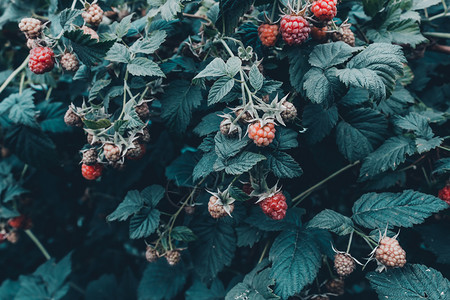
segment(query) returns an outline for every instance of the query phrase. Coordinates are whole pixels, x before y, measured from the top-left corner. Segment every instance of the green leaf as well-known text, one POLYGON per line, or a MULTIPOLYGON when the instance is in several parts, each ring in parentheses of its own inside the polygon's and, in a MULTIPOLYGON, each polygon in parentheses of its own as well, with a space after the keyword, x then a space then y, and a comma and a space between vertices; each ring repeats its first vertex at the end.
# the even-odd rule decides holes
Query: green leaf
POLYGON ((328 230, 340 235, 344 236, 350 234, 354 229, 353 223, 351 219, 332 210, 326 209, 316 215, 312 220, 308 222, 307 227, 310 228, 316 228, 328 230))
POLYGON ((162 113, 161 117, 166 121, 172 130, 180 134, 184 132, 190 122, 192 114, 192 111, 200 105, 202 98, 201 90, 199 86, 192 86, 188 81, 180 80, 174 80, 169 86, 161 100, 162 106, 162 113))
POLYGON ((167 21, 172 20, 174 19, 177 14, 181 12, 183 6, 182 5, 181 0, 164 0, 165 3, 160 7, 161 15, 163 19, 167 21))
POLYGON ((215 82, 211 88, 208 95, 208 105, 212 105, 217 103, 221 101, 232 89, 234 85, 234 79, 232 78, 226 77, 222 77, 215 82))
POLYGON ((65 125, 64 120, 64 115, 66 111, 66 107, 60 102, 55 102, 45 101, 38 104, 36 108, 39 112, 39 116, 38 120, 42 130, 45 132, 49 132, 58 133, 70 131, 69 127, 65 125))
POLYGON ((309 54, 311 49, 306 48, 302 48, 302 51, 299 52, 297 47, 291 47, 293 48, 288 50, 289 66, 289 70, 290 82, 292 86, 296 91, 301 93, 304 88, 304 83, 303 85, 305 75, 308 71, 310 66, 308 62, 309 54))
POLYGON ((329 134, 336 124, 338 119, 338 111, 335 105, 325 108, 320 105, 310 104, 305 107, 303 114, 303 124, 307 129, 306 133, 306 137, 309 143, 314 144, 321 141, 329 134))
POLYGON ((263 155, 250 152, 244 151, 239 155, 233 158, 226 160, 220 160, 222 159, 217 160, 214 166, 214 171, 220 171, 224 170, 226 174, 235 175, 239 175, 249 171, 249 170, 259 162, 264 160, 267 158, 263 155))
POLYGON ((194 281, 193 285, 186 291, 186 300, 219 300, 224 299, 225 295, 225 289, 220 279, 216 278, 212 283, 209 289, 205 284, 198 280, 194 281))
POLYGON ((150 76, 165 77, 164 73, 161 70, 158 64, 146 58, 142 57, 137 57, 132 60, 127 66, 127 70, 133 75, 138 76, 150 76))
POLYGON ((433 137, 435 138, 427 139, 417 138, 415 141, 417 149, 417 152, 420 154, 427 152, 438 147, 442 144, 443 140, 442 138, 438 137, 433 137))
POLYGON ((110 120, 108 119, 102 119, 94 121, 86 119, 83 119, 83 123, 85 124, 87 128, 92 129, 100 129, 109 127, 112 125, 110 120))
POLYGON ((215 24, 219 31, 223 33, 229 37, 234 31, 239 22, 240 18, 243 16, 246 11, 248 11, 253 3, 253 0, 222 0, 220 3, 220 10, 218 18, 215 24))
POLYGON ((210 174, 210 173, 214 171, 214 165, 218 158, 217 154, 216 153, 212 151, 203 155, 199 162, 196 165, 192 173, 193 181, 195 182, 201 178, 203 178, 210 174))
POLYGON ((165 259, 159 259, 158 261, 148 264, 143 274, 143 276, 138 288, 138 300, 171 300, 182 290, 186 282, 188 273, 183 261, 174 266, 169 266, 165 259))
POLYGON ((185 226, 176 226, 178 227, 174 227, 171 233, 171 237, 175 240, 187 242, 191 242, 196 240, 197 238, 195 234, 194 234, 192 230, 185 226))
POLYGON ((25 89, 21 94, 17 93, 9 95, 7 98, 3 99, 0 103, 0 115, 7 115, 12 122, 17 124, 21 124, 32 127, 37 127, 37 123, 35 119, 36 112, 35 107, 33 100, 34 91, 30 89, 25 89))
POLYGON ((366 158, 361 166, 360 175, 360 180, 366 180, 389 169, 394 170, 402 163, 406 160, 406 155, 411 155, 415 153, 415 145, 413 141, 403 136, 399 136, 397 137, 393 137, 385 141, 384 144, 366 158))
POLYGON ((95 99, 100 91, 107 87, 111 82, 111 79, 106 79, 108 80, 99 80, 95 81, 91 88, 89 92, 89 100, 91 101, 95 99))
MULTIPOLYGON (((11 210, 4 206, 0 205, 0 217, 6 219, 8 219, 20 216, 20 213, 17 212, 13 210, 11 210)), ((7 202, 5 199, 4 202, 7 202)))
POLYGON ((240 247, 248 246, 251 247, 261 239, 264 233, 264 232, 253 226, 245 223, 241 223, 238 227, 234 228, 236 229, 237 239, 237 246, 240 247))
POLYGON ((201 122, 195 127, 193 131, 198 135, 201 136, 205 136, 211 133, 216 132, 219 130, 220 123, 224 119, 218 115, 222 113, 220 112, 216 112, 207 115, 203 117, 201 122))
POLYGON ((365 89, 359 88, 355 88, 351 87, 348 91, 346 95, 340 99, 339 104, 341 104, 348 107, 354 106, 358 106, 368 101, 369 101, 369 94, 367 90, 365 89))
POLYGON ((401 193, 370 193, 363 195, 360 199, 356 201, 352 209, 353 213, 352 219, 358 224, 367 228, 373 229, 397 226, 398 227, 411 227, 415 224, 419 224, 432 214, 444 209, 448 208, 448 204, 436 197, 411 190, 407 190, 401 193))
POLYGON ((313 281, 316 276, 321 264, 321 256, 319 248, 314 236, 311 231, 297 228, 294 230, 287 230, 282 232, 275 240, 270 250, 269 258, 272 263, 272 267, 270 277, 274 279, 276 283, 275 288, 275 293, 283 299, 287 298, 301 292, 305 286, 313 281))
POLYGON ((428 139, 431 139, 434 135, 431 128, 428 124, 428 119, 423 116, 415 112, 410 112, 407 116, 401 117, 403 116, 398 116, 392 121, 396 126, 404 130, 414 132, 417 136, 428 139))
POLYGON ((133 16, 133 14, 129 14, 128 16, 124 17, 116 27, 115 33, 118 38, 118 39, 122 39, 128 32, 131 27, 131 20, 133 16))
POLYGON ((230 191, 229 189, 230 195, 230 196, 236 200, 236 201, 243 202, 247 201, 251 199, 251 197, 245 193, 242 189, 235 186, 231 186, 230 191))
POLYGON ((270 145, 271 148, 275 148, 277 150, 286 150, 296 148, 298 147, 298 140, 297 142, 298 133, 294 130, 279 126, 277 129, 276 133, 275 138, 271 144, 270 145))
POLYGON ((166 169, 166 175, 167 179, 174 181, 177 186, 189 187, 193 187, 192 174, 193 170, 196 165, 197 161, 195 154, 191 152, 187 151, 180 156, 171 163, 166 169))
POLYGON ((418 264, 408 264, 402 268, 391 269, 386 272, 380 273, 371 272, 367 274, 367 278, 370 282, 371 286, 375 289, 380 299, 385 299, 389 298, 406 300, 425 299, 445 300, 450 298, 450 281, 443 277, 441 273, 434 269, 418 264))
POLYGON ((402 86, 398 84, 392 94, 389 98, 384 101, 381 101, 378 105, 378 110, 390 115, 402 113, 408 105, 412 104, 415 102, 414 98, 409 91, 402 86))
POLYGON ((232 139, 225 136, 219 132, 215 135, 214 141, 215 145, 215 151, 218 156, 222 159, 227 159, 232 157, 236 155, 248 144, 249 140, 250 139, 232 139))
POLYGON ((332 43, 317 45, 311 53, 309 59, 309 63, 314 67, 325 69, 345 63, 348 60, 354 55, 352 54, 361 50, 361 48, 354 48, 343 42, 336 42, 332 43))
POLYGON ((194 77, 194 79, 202 78, 207 77, 218 77, 227 75, 227 68, 225 63, 223 59, 219 58, 216 58, 208 64, 201 72, 194 77))
POLYGON ((69 29, 71 24, 82 26, 81 18, 77 18, 82 15, 82 11, 78 9, 73 9, 67 8, 63 10, 62 10, 59 15, 59 19, 61 27, 65 30, 69 29))
POLYGON ((450 172, 450 158, 443 158, 435 162, 435 168, 433 172, 433 174, 440 174, 438 175, 444 174, 450 172))
POLYGON ((306 96, 309 98, 312 103, 320 103, 324 102, 330 98, 333 94, 332 84, 331 83, 322 69, 316 67, 312 67, 304 76, 304 83, 303 87, 306 92, 306 96))
POLYGON ((384 4, 388 1, 386 0, 363 0, 363 3, 364 11, 367 15, 372 17, 376 15, 384 6, 384 4))
POLYGON ((213 278, 226 266, 230 265, 236 249, 236 238, 234 230, 231 224, 218 221, 208 216, 194 220, 191 227, 198 239, 193 245, 192 255, 195 267, 195 272, 203 279, 213 278))
POLYGON ((249 72, 249 80, 252 87, 254 88, 255 92, 259 91, 263 86, 264 81, 264 77, 263 76, 259 70, 256 64, 254 64, 251 68, 249 72))
POLYGON ((239 283, 232 288, 226 295, 225 300, 245 299, 254 300, 280 299, 280 296, 275 295, 271 287, 275 284, 275 280, 270 278, 271 269, 267 267, 267 259, 257 265, 250 273, 246 275, 242 283, 239 283))
POLYGON ((162 186, 158 185, 152 185, 147 187, 141 191, 140 195, 143 200, 144 203, 149 206, 153 208, 164 198, 166 190, 162 186))
POLYGON ((411 9, 414 10, 418 10, 427 8, 431 6, 436 5, 442 2, 441 0, 413 0, 413 3, 411 9))
POLYGON ((387 126, 388 126, 386 118, 380 112, 370 109, 363 108, 359 109, 353 110, 343 116, 345 121, 340 121, 337 127, 336 135, 336 139, 339 150, 349 161, 353 162, 364 158, 376 148, 383 141, 387 131, 387 126))
POLYGON ((227 74, 231 77, 234 77, 241 69, 242 62, 240 58, 235 56, 232 56, 227 60, 226 65, 227 74))
POLYGON ((105 59, 113 62, 124 63, 129 63, 131 60, 130 52, 126 46, 119 43, 115 43, 109 50, 106 55, 105 59))
POLYGON ((137 53, 152 54, 157 50, 158 50, 161 45, 165 40, 167 36, 166 32, 161 30, 157 30, 152 32, 146 37, 138 40, 130 47, 130 51, 134 53, 137 53))
POLYGON ((130 216, 138 212, 144 206, 144 202, 140 194, 137 190, 132 190, 127 193, 124 199, 119 205, 114 212, 107 216, 107 221, 124 221, 130 216))
POLYGON ((403 74, 403 63, 406 61, 400 46, 383 43, 375 43, 370 45, 363 51, 351 59, 348 63, 345 69, 336 71, 340 80, 348 86, 357 87, 367 89, 376 102, 383 100, 392 92, 395 86, 395 79, 403 74))
POLYGON ((269 155, 267 159, 268 168, 272 171, 277 178, 293 178, 301 176, 303 173, 303 171, 297 162, 288 154, 284 152, 277 151, 269 155))
POLYGON ((159 210, 150 208, 145 208, 136 214, 130 219, 130 223, 129 234, 131 239, 137 239, 149 236, 156 230, 159 224, 160 218, 160 214, 159 210))
POLYGON ((105 56, 108 51, 113 45, 116 42, 113 40, 108 40, 99 42, 95 39, 92 39, 89 34, 84 34, 82 29, 78 29, 70 31, 65 31, 63 36, 70 40, 74 51, 78 57, 85 65, 90 66, 97 62, 100 62, 105 56))

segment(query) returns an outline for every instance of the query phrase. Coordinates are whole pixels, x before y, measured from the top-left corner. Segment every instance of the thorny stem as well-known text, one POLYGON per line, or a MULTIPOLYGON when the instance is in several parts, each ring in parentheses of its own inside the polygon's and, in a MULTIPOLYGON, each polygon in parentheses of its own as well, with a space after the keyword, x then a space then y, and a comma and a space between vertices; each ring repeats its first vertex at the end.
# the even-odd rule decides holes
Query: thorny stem
POLYGON ((30 55, 28 55, 19 67, 13 71, 10 75, 1 86, 0 89, 0 93, 3 92, 3 91, 7 86, 15 77, 21 70, 25 68, 27 64, 30 57, 30 55))
POLYGON ((39 240, 33 233, 30 229, 26 229, 25 232, 29 237, 32 240, 42 253, 46 259, 46 260, 50 260, 51 258, 51 257, 45 248, 41 243, 39 240))
POLYGON ((292 199, 292 203, 296 202, 298 199, 298 202, 294 204, 294 207, 300 203, 304 199, 312 192, 322 185, 324 184, 333 178, 337 176, 348 169, 349 169, 356 165, 360 163, 360 161, 359 160, 354 162, 335 172, 326 178, 316 184, 292 199))
POLYGON ((260 257, 258 261, 258 264, 262 262, 270 244, 270 240, 268 240, 264 248, 260 257))

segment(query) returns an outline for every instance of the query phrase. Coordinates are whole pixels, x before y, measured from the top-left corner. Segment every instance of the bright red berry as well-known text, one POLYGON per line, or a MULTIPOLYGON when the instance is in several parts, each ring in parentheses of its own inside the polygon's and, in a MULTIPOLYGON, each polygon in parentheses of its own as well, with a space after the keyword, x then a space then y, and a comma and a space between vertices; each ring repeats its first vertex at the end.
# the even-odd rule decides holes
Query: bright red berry
POLYGON ((262 210, 266 215, 275 220, 280 220, 284 218, 286 214, 287 207, 286 199, 284 195, 280 192, 279 192, 274 195, 265 199, 259 203, 259 204, 262 209, 262 210))
POLYGON ((28 65, 31 71, 37 74, 42 74, 51 71, 54 67, 55 61, 54 57, 54 53, 52 49, 48 47, 37 47, 30 50, 30 56, 29 60, 28 65))
POLYGON ((30 218, 25 216, 26 215, 20 215, 20 216, 9 219, 8 224, 10 226, 14 228, 21 229, 30 229, 32 226, 32 222, 30 218))
POLYGON ((99 163, 95 164, 90 166, 85 164, 82 164, 82 175, 85 179, 90 180, 94 180, 98 178, 102 175, 103 165, 99 163))
POLYGON ((319 20, 324 21, 330 21, 336 16, 337 12, 337 7, 336 9, 337 1, 338 0, 317 0, 312 4, 311 11, 319 20))
POLYGON ((280 32, 281 30, 283 40, 289 45, 297 45, 303 43, 308 37, 311 30, 309 24, 307 20, 301 16, 293 15, 284 15, 280 23, 280 32))
POLYGON ((446 202, 446 203, 450 205, 450 185, 447 185, 438 192, 438 197, 442 200, 446 202))
POLYGON ((251 124, 248 129, 248 133, 249 137, 253 140, 256 145, 261 147, 266 146, 268 146, 273 140, 275 136, 276 129, 274 128, 275 124, 270 122, 263 126, 262 127, 261 122, 256 122, 252 124, 251 124))
POLYGON ((264 46, 270 47, 274 46, 277 40, 279 29, 278 25, 274 24, 263 24, 258 27, 258 34, 261 41, 264 46))

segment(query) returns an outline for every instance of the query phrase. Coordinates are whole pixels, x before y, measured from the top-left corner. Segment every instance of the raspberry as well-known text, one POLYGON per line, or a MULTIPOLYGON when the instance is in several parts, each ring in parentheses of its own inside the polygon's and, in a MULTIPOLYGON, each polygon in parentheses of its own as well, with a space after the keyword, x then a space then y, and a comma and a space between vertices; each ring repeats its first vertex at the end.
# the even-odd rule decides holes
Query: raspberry
POLYGON ((167 261, 169 265, 173 266, 179 263, 179 262, 181 258, 181 253, 177 250, 169 250, 171 251, 167 251, 165 255, 167 261))
POLYGON ((450 185, 447 185, 438 192, 438 197, 442 200, 446 202, 446 203, 450 205, 450 185))
POLYGON ((108 143, 103 146, 103 148, 104 154, 106 159, 109 161, 114 162, 119 160, 121 156, 121 151, 119 147, 113 144, 109 143, 108 143))
POLYGON ((337 1, 338 0, 317 0, 312 4, 311 11, 320 21, 330 21, 336 16, 337 12, 337 7, 336 9, 337 1))
POLYGON ((295 119, 297 115, 297 110, 294 105, 291 102, 285 101, 281 103, 283 104, 281 105, 285 108, 284 109, 281 113, 281 117, 282 117, 284 121, 291 121, 295 119))
POLYGON ((185 213, 189 215, 193 215, 195 212, 195 206, 193 205, 188 205, 184 207, 185 213))
POLYGON ((143 128, 142 133, 138 133, 137 135, 141 141, 146 143, 150 142, 150 134, 148 129, 147 128, 143 128))
POLYGON ((244 185, 243 183, 242 190, 242 191, 248 195, 250 195, 253 191, 254 190, 251 184, 249 183, 245 183, 244 185))
POLYGON ((55 60, 54 59, 54 53, 52 49, 48 47, 37 47, 30 50, 30 56, 28 64, 30 70, 36 74, 42 74, 51 71, 54 67, 55 60))
POLYGON ((238 121, 243 124, 249 123, 252 119, 253 121, 253 117, 250 112, 247 111, 243 112, 245 110, 242 108, 238 108, 240 109, 235 110, 235 114, 236 118, 240 116, 239 120, 238 121))
POLYGON ((274 24, 273 25, 269 24, 263 24, 258 27, 258 34, 261 41, 264 46, 271 47, 275 45, 279 31, 279 29, 278 25, 274 24))
POLYGON ((331 279, 327 281, 325 285, 326 288, 329 292, 339 296, 343 295, 345 291, 345 284, 344 280, 340 279, 331 279))
POLYGON ((256 145, 260 147, 267 146, 272 142, 275 136, 275 124, 270 122, 263 126, 262 126, 261 122, 256 122, 252 124, 250 124, 248 130, 248 134, 249 138, 253 140, 256 145))
POLYGON ((225 118, 220 124, 220 131, 223 135, 231 137, 235 136, 238 132, 239 131, 237 126, 233 125, 231 120, 227 118, 225 118))
POLYGON ((90 180, 94 180, 98 178, 102 175, 103 165, 99 163, 96 164, 91 166, 84 164, 82 164, 82 175, 85 179, 90 180))
POLYGON ((68 126, 77 127, 82 127, 83 125, 83 123, 80 117, 69 107, 69 108, 66 112, 64 117, 64 121, 68 126))
POLYGON ((342 277, 345 277, 351 274, 354 270, 356 265, 354 260, 349 254, 343 253, 338 253, 335 255, 334 262, 334 267, 338 275, 342 277))
POLYGON ((128 159, 133 160, 138 160, 142 158, 145 155, 146 149, 145 145, 141 144, 136 140, 133 142, 135 148, 132 148, 127 151, 126 156, 128 159))
POLYGON ((2 232, 0 232, 0 244, 2 244, 6 239, 7 241, 7 234, 2 232))
POLYGON ((91 149, 84 151, 83 154, 82 163, 86 165, 93 165, 97 163, 98 161, 98 155, 96 149, 92 148, 91 149))
POLYGON ((98 26, 101 23, 103 15, 103 10, 96 4, 91 4, 82 14, 82 16, 86 23, 90 24, 94 26, 98 26))
POLYGON ((30 229, 32 226, 32 220, 24 215, 20 215, 20 216, 9 219, 8 224, 10 226, 17 229, 25 229, 23 230, 30 229))
POLYGON ((79 66, 79 62, 75 54, 71 53, 66 53, 61 57, 60 62, 61 66, 66 70, 68 71, 72 71, 76 72, 78 70, 79 66))
POLYGON ((36 39, 40 35, 42 28, 41 21, 37 19, 33 18, 25 18, 20 21, 19 25, 18 25, 20 30, 26 35, 27 39, 36 39))
POLYGON ((82 26, 81 29, 82 29, 84 34, 92 36, 91 37, 91 39, 94 39, 98 41, 99 40, 99 36, 98 36, 97 32, 90 28, 86 26, 82 26))
POLYGON ((98 140, 95 140, 94 142, 94 136, 90 133, 88 133, 87 136, 87 141, 90 145, 97 146, 101 144, 102 143, 98 140))
POLYGON ((286 214, 286 211, 288 207, 287 205, 285 196, 280 192, 279 192, 274 195, 263 200, 263 201, 259 202, 260 207, 261 207, 263 212, 272 219, 275 220, 280 220, 284 218, 286 214))
POLYGON ((346 43, 351 46, 355 46, 355 38, 354 34, 349 27, 342 27, 338 32, 334 32, 332 35, 332 40, 336 42, 337 41, 342 41, 346 43))
POLYGON ((145 102, 144 102, 141 104, 136 106, 135 109, 136 112, 140 119, 144 122, 148 120, 150 115, 150 112, 148 104, 145 102))
POLYGON ((14 231, 9 232, 6 237, 6 238, 10 243, 15 244, 17 243, 20 237, 20 235, 18 231, 16 230, 12 230, 14 231))
POLYGON ((327 38, 327 33, 328 27, 324 26, 326 27, 319 28, 314 26, 311 29, 311 35, 313 39, 320 42, 324 42, 327 38))
POLYGON ((375 253, 375 257, 378 262, 383 265, 378 269, 381 271, 387 267, 395 268, 404 266, 406 262, 406 253, 399 244, 398 240, 389 237, 385 237, 380 240, 378 247, 377 246, 375 253))
MULTIPOLYGON (((228 214, 219 198, 214 195, 210 197, 208 204, 208 210, 211 216, 216 219, 223 217, 228 215, 228 214)), ((234 204, 230 203, 232 204, 227 205, 229 206, 229 211, 230 215, 233 212, 234 208, 234 204)))
POLYGON ((154 262, 159 258, 159 254, 157 250, 149 246, 148 245, 146 251, 145 256, 148 262, 154 262))
POLYGON ((306 19, 301 16, 291 15, 284 15, 280 23, 280 32, 281 30, 283 40, 290 46, 294 45, 298 45, 304 42, 308 37, 311 30, 309 24, 306 19))
POLYGON ((39 44, 37 40, 35 39, 28 39, 26 44, 29 49, 33 49, 34 48, 39 47, 39 44))

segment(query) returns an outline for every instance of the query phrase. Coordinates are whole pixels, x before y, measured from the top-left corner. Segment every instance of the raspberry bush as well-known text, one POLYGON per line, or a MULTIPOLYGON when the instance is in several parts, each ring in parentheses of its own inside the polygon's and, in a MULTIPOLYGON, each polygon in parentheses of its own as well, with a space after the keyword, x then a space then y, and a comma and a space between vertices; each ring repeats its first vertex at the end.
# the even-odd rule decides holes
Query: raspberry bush
POLYGON ((450 191, 450 105, 448 1, 385 0, 381 1, 289 0, 91 0, 0 1, 0 263, 0 299, 424 299, 446 299, 450 298, 448 240, 450 191))

